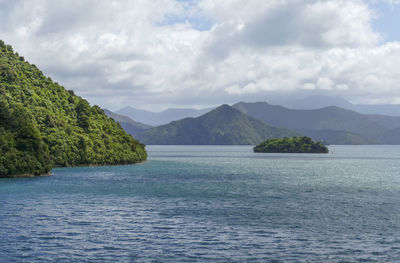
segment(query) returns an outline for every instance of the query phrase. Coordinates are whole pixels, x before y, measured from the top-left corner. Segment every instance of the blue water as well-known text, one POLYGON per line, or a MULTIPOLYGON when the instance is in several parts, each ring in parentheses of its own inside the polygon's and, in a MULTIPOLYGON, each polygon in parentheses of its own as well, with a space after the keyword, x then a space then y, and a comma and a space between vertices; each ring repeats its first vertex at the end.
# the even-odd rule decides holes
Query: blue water
POLYGON ((287 262, 400 262, 400 146, 330 146, 331 153, 325 155, 291 154, 254 154, 249 146, 148 146, 149 160, 146 164, 127 166, 54 169, 51 177, 0 180, 0 262, 287 262))

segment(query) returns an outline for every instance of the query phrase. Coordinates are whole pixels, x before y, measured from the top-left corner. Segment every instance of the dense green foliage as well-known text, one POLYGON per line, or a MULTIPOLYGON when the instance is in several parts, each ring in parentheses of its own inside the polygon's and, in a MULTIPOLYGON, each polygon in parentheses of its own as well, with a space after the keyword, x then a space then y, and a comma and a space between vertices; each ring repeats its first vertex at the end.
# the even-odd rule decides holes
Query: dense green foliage
POLYGON ((0 41, 0 177, 28 174, 33 175, 48 173, 53 166, 97 165, 138 163, 146 159, 147 155, 143 145, 124 132, 120 125, 105 115, 102 109, 97 106, 91 107, 87 101, 75 95, 43 75, 37 67, 26 62, 9 46, 0 41))
POLYGON ((106 109, 103 109, 104 113, 109 117, 118 122, 121 126, 127 133, 132 135, 135 136, 141 132, 148 129, 152 128, 152 126, 135 121, 130 118, 130 117, 118 114, 106 109))
POLYGON ((315 142, 309 137, 304 136, 304 137, 283 138, 271 139, 265 141, 258 145, 254 147, 254 152, 273 153, 328 153, 328 148, 320 142, 315 142))
POLYGON ((188 118, 170 123, 166 125, 153 128, 145 131, 137 135, 140 140, 147 144, 191 145, 249 145, 261 142, 267 138, 274 138, 288 136, 295 136, 299 134, 290 130, 273 127, 268 125, 261 121, 250 117, 238 111, 227 105, 223 105, 210 112, 196 118, 188 118))
POLYGON ((39 130, 32 120, 33 118, 25 108, 20 104, 10 104, 2 97, 0 97, 0 176, 19 175, 27 174, 34 175, 48 173, 52 167, 48 148, 42 139, 39 130))
POLYGON ((258 102, 256 103, 239 103, 232 106, 236 109, 248 115, 261 120, 271 125, 288 128, 317 139, 323 140, 330 144, 400 144, 400 117, 394 117, 375 115, 366 115, 333 106, 314 110, 300 110, 290 109, 280 106, 271 105, 265 102, 258 102))

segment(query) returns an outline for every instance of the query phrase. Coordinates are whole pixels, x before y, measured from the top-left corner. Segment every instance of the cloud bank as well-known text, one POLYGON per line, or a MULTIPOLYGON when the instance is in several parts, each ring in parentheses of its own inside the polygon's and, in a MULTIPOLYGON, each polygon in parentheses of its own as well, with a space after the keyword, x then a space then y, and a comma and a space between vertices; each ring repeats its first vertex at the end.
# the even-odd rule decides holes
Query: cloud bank
POLYGON ((68 89, 73 89, 94 104, 114 109, 127 105, 150 109, 160 109, 167 106, 184 107, 192 106, 203 107, 239 101, 267 100, 271 95, 290 96, 302 94, 323 94, 340 95, 358 102, 400 102, 400 69, 397 65, 400 60, 400 42, 385 43, 379 33, 374 31, 372 24, 376 14, 369 3, 359 0, 276 0, 264 1, 252 0, 190 1, 156 0, 151 1, 61 0, 16 0, 12 1, 0 0, 0 37, 26 58, 68 89))

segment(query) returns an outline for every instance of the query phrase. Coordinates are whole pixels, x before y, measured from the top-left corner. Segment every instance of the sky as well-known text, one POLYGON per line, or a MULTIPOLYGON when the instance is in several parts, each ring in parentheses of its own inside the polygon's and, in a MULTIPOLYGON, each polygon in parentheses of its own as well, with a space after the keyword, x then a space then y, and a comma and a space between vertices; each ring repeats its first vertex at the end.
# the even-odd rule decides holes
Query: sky
POLYGON ((268 101, 272 98, 297 98, 313 95, 341 96, 355 103, 400 103, 400 0, 197 0, 56 0, 0 0, 0 38, 31 63, 35 64, 49 77, 88 100, 91 104, 114 110, 127 106, 151 110, 160 110, 170 107, 187 107, 202 108, 241 101, 268 101))

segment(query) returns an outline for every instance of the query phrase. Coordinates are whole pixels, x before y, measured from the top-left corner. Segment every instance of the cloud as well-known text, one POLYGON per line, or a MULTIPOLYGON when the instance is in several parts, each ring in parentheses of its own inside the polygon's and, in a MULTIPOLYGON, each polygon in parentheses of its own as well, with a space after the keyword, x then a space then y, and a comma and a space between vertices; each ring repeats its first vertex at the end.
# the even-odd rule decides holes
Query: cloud
POLYGON ((277 46, 298 44, 303 46, 320 47, 339 46, 354 47, 362 45, 368 46, 375 45, 379 40, 379 35, 373 31, 370 24, 371 20, 371 12, 368 6, 359 1, 347 1, 343 0, 327 1, 302 1, 298 0, 284 1, 266 1, 262 4, 258 1, 247 1, 244 5, 242 1, 215 1, 207 0, 202 3, 215 20, 220 21, 214 29, 221 38, 227 38, 234 43, 260 47, 277 46), (232 9, 226 10, 230 3, 232 9))
POLYGON ((371 2, 382 2, 387 3, 392 5, 396 5, 400 4, 400 0, 374 0, 371 2))
POLYGON ((271 94, 287 94, 318 92, 344 96, 361 100, 398 100, 400 96, 397 87, 399 72, 396 65, 400 55, 400 43, 383 43, 380 34, 374 31, 371 24, 375 13, 368 4, 360 0, 290 0, 250 1, 226 0, 176 1, 172 0, 136 1, 52 0, 10 1, 0 1, 0 34, 4 41, 13 45, 16 50, 54 79, 69 89, 73 89, 94 104, 116 109, 125 105, 157 109, 166 106, 207 106, 244 100, 267 100, 271 94))

